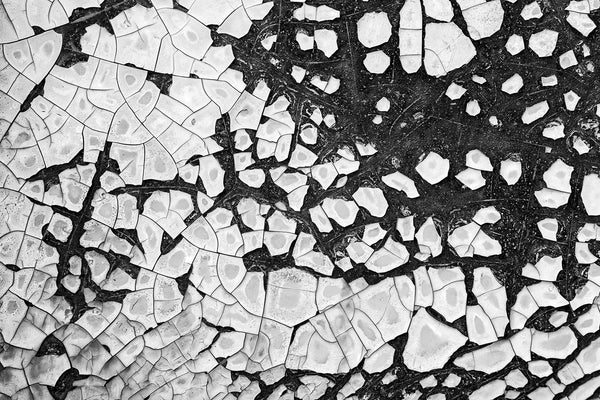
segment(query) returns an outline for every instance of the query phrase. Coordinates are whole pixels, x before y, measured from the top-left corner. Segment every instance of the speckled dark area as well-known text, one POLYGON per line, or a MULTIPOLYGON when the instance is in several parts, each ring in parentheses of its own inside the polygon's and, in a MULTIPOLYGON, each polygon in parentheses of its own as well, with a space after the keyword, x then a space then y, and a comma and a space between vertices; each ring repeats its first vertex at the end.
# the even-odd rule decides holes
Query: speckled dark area
MULTIPOLYGON (((579 66, 568 70, 561 69, 555 57, 541 59, 528 50, 512 57, 504 48, 507 38, 514 33, 527 36, 546 27, 561 32, 555 54, 573 49, 579 58, 583 41, 578 33, 564 22, 566 1, 543 1, 544 20, 523 21, 519 15, 525 2, 506 4, 502 30, 492 37, 475 42, 478 56, 468 65, 441 78, 428 77, 423 69, 413 75, 405 74, 400 67, 397 36, 393 34, 389 43, 367 50, 356 42, 356 21, 367 11, 386 11, 395 30, 398 25, 398 12, 401 2, 371 1, 340 1, 327 4, 343 11, 341 20, 318 25, 336 30, 340 49, 330 60, 315 50, 309 58, 292 43, 296 28, 313 28, 314 23, 291 21, 292 3, 281 3, 281 12, 262 31, 275 32, 282 37, 266 57, 277 59, 278 71, 291 71, 291 65, 304 66, 312 72, 342 77, 342 88, 333 95, 316 98, 311 91, 274 71, 270 78, 294 98, 298 117, 307 123, 312 104, 336 115, 337 123, 332 129, 326 129, 321 141, 311 149, 325 159, 342 143, 350 144, 357 138, 374 142, 380 151, 363 164, 343 188, 324 191, 310 190, 305 203, 310 208, 326 197, 343 193, 347 199, 361 184, 375 185, 387 190, 378 178, 397 169, 409 171, 425 151, 438 151, 450 155, 450 177, 458 173, 464 164, 464 156, 469 150, 479 149, 489 156, 496 171, 501 160, 513 154, 522 160, 523 176, 515 186, 508 186, 497 173, 483 173, 489 184, 475 192, 463 189, 456 179, 448 179, 435 186, 420 185, 421 198, 413 199, 397 196, 388 197, 390 208, 381 227, 393 228, 397 216, 416 214, 417 227, 432 213, 447 233, 462 221, 468 221, 482 205, 495 205, 504 217, 486 232, 501 242, 505 254, 487 259, 461 260, 446 246, 443 255, 426 264, 460 266, 467 277, 467 292, 472 268, 488 265, 507 288, 509 305, 513 303, 520 288, 535 281, 521 276, 521 266, 532 261, 541 247, 565 258, 564 270, 558 277, 557 286, 565 298, 571 299, 585 281, 585 268, 576 262, 571 244, 582 222, 599 221, 586 215, 579 198, 572 196, 568 204, 557 211, 540 208, 532 193, 541 187, 541 175, 558 156, 577 170, 570 182, 575 193, 580 187, 584 172, 600 170, 599 125, 594 113, 600 92, 597 69, 600 59, 600 47, 596 30, 585 41, 592 53, 579 66), (382 49, 391 57, 391 67, 380 77, 364 70, 361 61, 367 51, 382 49), (524 127, 520 119, 524 106, 548 100, 553 111, 534 124, 524 127), (534 223, 547 216, 557 217, 562 223, 556 244, 541 238, 534 223), (566 139, 555 141, 540 136, 545 122, 561 119, 565 126, 566 139), (510 96, 500 90, 501 83, 515 73, 520 73, 525 83, 519 94, 510 96), (391 99, 391 109, 377 127, 371 121, 376 112, 374 105, 383 95, 391 99), (571 136, 574 132, 593 144, 589 154, 578 155, 573 148, 571 136), (572 89, 582 97, 575 113, 566 111, 562 94, 572 89), (467 94, 457 101, 451 101, 443 95, 452 81, 468 89, 467 94), (469 99, 477 99, 482 110, 480 116, 472 117, 463 112, 469 99), (552 74, 557 76, 559 84, 553 87, 541 87, 540 78, 552 74), (480 85, 470 80, 473 74, 485 77, 488 83, 480 85), (487 118, 494 115, 502 122, 499 127, 491 126, 487 118)), ((451 367, 432 372, 440 382, 451 372, 462 377, 459 388, 420 389, 419 380, 430 374, 418 374, 403 367, 401 352, 407 338, 403 335, 390 343, 397 349, 394 366, 398 367, 398 380, 386 386, 379 383, 384 374, 366 376, 367 384, 357 393, 369 399, 400 398, 406 389, 420 390, 426 395, 442 392, 450 399, 462 399, 475 389, 519 366, 527 374, 526 363, 516 359, 493 376, 451 367)), ((353 229, 339 230, 320 237, 319 245, 330 255, 344 248, 344 240, 360 231, 360 227, 377 220, 360 212, 353 229)), ((361 276, 372 284, 384 278, 360 265, 345 273, 337 270, 333 273, 351 280, 361 276)), ((547 321, 551 309, 541 308, 526 325, 545 331, 556 330, 547 321)), ((393 271, 394 275, 408 274, 423 263, 411 258, 408 263, 393 271)), ((546 379, 530 376, 521 398, 543 384, 546 379)), ((589 309, 584 306, 575 313, 565 306, 570 322, 589 309)), ((581 348, 600 335, 596 333, 578 338, 581 348)), ((461 318, 452 325, 466 334, 465 320, 461 318)), ((477 347, 470 344, 457 351, 455 358, 477 347)), ((555 366, 565 365, 570 359, 550 361, 555 366)), ((455 17, 455 22, 465 31, 465 22, 455 17)), ((590 17, 598 24, 600 16, 593 12, 590 17)), ((420 177, 414 172, 410 177, 419 183, 420 177)), ((453 2, 455 15, 460 15, 460 9, 453 2)), ((335 387, 327 392, 335 399, 335 387)), ((566 395, 577 386, 564 390, 566 395)))

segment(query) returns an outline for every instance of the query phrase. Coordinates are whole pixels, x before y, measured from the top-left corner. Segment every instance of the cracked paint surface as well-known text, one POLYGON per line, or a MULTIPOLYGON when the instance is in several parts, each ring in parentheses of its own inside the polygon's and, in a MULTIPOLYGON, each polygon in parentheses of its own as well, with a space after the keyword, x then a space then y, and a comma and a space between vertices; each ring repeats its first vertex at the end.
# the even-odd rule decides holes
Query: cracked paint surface
POLYGON ((423 399, 592 399, 600 397, 600 101, 596 74, 598 1, 435 0, 318 2, 281 0, 1 0, 0 17, 0 398, 5 399, 423 399))

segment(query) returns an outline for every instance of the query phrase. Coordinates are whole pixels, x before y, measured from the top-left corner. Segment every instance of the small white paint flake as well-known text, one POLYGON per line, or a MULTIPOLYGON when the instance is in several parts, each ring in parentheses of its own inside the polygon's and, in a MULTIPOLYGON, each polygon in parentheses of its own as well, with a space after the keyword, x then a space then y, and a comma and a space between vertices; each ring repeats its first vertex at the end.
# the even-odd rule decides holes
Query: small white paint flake
POLYGON ((593 216, 600 215, 600 202, 597 201, 600 196, 600 176, 597 174, 587 174, 583 179, 583 185, 581 191, 581 197, 586 211, 588 215, 593 216))
POLYGON ((376 104, 376 109, 381 112, 386 112, 390 110, 390 105, 391 105, 390 101, 387 97, 383 97, 379 99, 376 104))
POLYGON ((569 50, 559 56, 559 63, 562 69, 566 69, 576 65, 578 64, 577 59, 573 50, 569 50))
POLYGON ((454 352, 466 342, 467 338, 457 330, 442 323, 430 316, 424 309, 420 309, 413 317, 408 333, 408 340, 404 349, 403 358, 406 366, 412 370, 422 372, 430 371, 444 366, 454 352))
POLYGON ((477 149, 469 151, 466 155, 466 163, 467 167, 489 172, 493 171, 493 167, 490 160, 484 153, 477 149))
POLYGON ((356 203, 367 210, 372 216, 379 217, 383 217, 387 211, 388 203, 382 190, 378 188, 373 188, 361 187, 356 190, 352 196, 356 203))
POLYGON ((444 22, 450 22, 454 16, 454 14, 450 0, 424 0, 423 3, 425 13, 428 17, 444 22))
POLYGON ((559 33, 555 31, 549 29, 545 29, 531 35, 529 39, 528 45, 531 50, 540 58, 547 57, 551 56, 553 53, 557 44, 559 33))
POLYGON ((413 180, 401 173, 397 171, 396 172, 386 175, 382 177, 382 182, 386 185, 392 188, 405 193, 408 198, 414 198, 419 197, 419 193, 413 180))
POLYGON ((361 156, 365 157, 373 155, 377 153, 378 152, 377 148, 372 144, 374 143, 362 143, 358 141, 355 144, 358 151, 361 156))
POLYGON ((553 121, 544 127, 542 134, 545 137, 553 140, 557 140, 565 137, 564 130, 565 129, 564 124, 560 121, 553 121))
POLYGON ((519 92, 523 86, 523 81, 522 77, 518 74, 514 74, 502 83, 501 90, 506 93, 509 94, 514 94, 519 92))
POLYGON ((534 264, 529 263, 524 266, 522 271, 522 275, 534 279, 548 281, 556 281, 558 275, 562 270, 563 259, 562 256, 555 257, 551 257, 547 255, 544 255, 534 264))
POLYGON ((516 34, 512 34, 508 39, 505 45, 506 50, 513 56, 520 53, 521 52, 525 49, 525 46, 524 41, 522 36, 516 34))
POLYGON ((528 125, 532 123, 545 116, 549 110, 549 106, 547 101, 543 101, 530 106, 526 107, 522 115, 521 119, 524 124, 528 125))
POLYGON ((585 37, 589 36, 595 29, 596 25, 594 21, 589 17, 588 13, 569 10, 566 20, 568 23, 582 35, 585 37))
POLYGON ((390 64, 390 57, 381 50, 379 50, 372 52, 366 54, 364 61, 363 59, 363 64, 367 70, 371 73, 376 74, 381 74, 385 72, 388 68, 390 64))
POLYGON ((453 100, 457 100, 461 98, 466 92, 467 90, 463 87, 453 82, 448 86, 448 87, 445 93, 445 94, 449 99, 453 100))
POLYGON ((387 15, 385 12, 371 12, 363 15, 357 22, 357 31, 358 39, 362 45, 368 48, 372 48, 385 43, 390 39, 391 35, 392 27, 387 15))
POLYGON ((261 44, 266 50, 270 51, 277 40, 277 35, 270 35, 261 40, 261 44))
POLYGON ((519 180, 522 174, 522 168, 521 163, 522 162, 510 159, 506 159, 501 162, 500 174, 505 181, 508 185, 512 185, 516 184, 519 180))
POLYGON ((431 257, 436 257, 440 255, 443 249, 442 246, 442 240, 435 223, 432 217, 429 217, 418 230, 415 235, 419 248, 419 252, 414 257, 420 260, 424 261, 431 257))
POLYGON ((415 169, 425 181, 432 185, 437 184, 447 177, 450 166, 449 160, 442 157, 437 152, 429 152, 427 155, 423 155, 421 160, 415 169))
POLYGON ((541 82, 542 86, 547 87, 556 86, 558 83, 558 77, 557 79, 556 75, 551 75, 549 76, 542 76, 541 78, 541 82))
POLYGON ((333 220, 338 224, 343 227, 351 225, 355 219, 359 209, 355 202, 351 200, 349 201, 341 199, 326 198, 321 205, 323 209, 329 218, 333 220))
POLYGON ((420 386, 423 388, 428 388, 435 387, 437 384, 437 380, 434 375, 430 375, 426 377, 419 381, 420 386))
POLYGON ((526 21, 533 19, 540 19, 543 15, 541 8, 537 1, 534 1, 530 3, 525 5, 522 10, 520 16, 526 21))
POLYGON ((591 149, 590 145, 587 142, 587 141, 578 136, 574 136, 573 143, 573 148, 579 155, 588 154, 591 149))
POLYGON ((338 38, 337 34, 334 30, 326 29, 316 29, 314 32, 314 39, 317 47, 328 59, 338 50, 337 39, 338 38))
POLYGON ((501 4, 500 0, 478 0, 474 1, 468 0, 459 0, 458 2, 464 19, 467 25, 467 29, 470 37, 474 40, 478 40, 489 37, 500 30, 504 17, 504 10, 501 4))
POLYGON ((423 22, 421 4, 419 0, 407 0, 400 10, 400 17, 398 33, 400 62, 403 69, 406 73, 411 74, 416 73, 420 68, 422 64, 422 36, 423 22))
POLYGON ((301 50, 305 51, 312 50, 314 46, 315 39, 313 35, 309 35, 306 31, 300 30, 296 32, 296 34, 295 39, 300 49, 301 50))
POLYGON ((472 81, 481 85, 485 84, 488 81, 485 79, 486 78, 479 75, 473 75, 471 79, 472 79, 472 81))
POLYGON ((317 143, 318 137, 318 132, 316 127, 310 124, 305 124, 301 129, 300 133, 300 137, 304 143, 311 145, 313 145, 317 143))
POLYGON ((564 93, 563 97, 564 99, 565 106, 568 111, 575 111, 576 108, 578 103, 581 98, 579 95, 572 90, 568 92, 564 93))
POLYGON ((303 68, 295 65, 293 65, 292 68, 291 75, 294 80, 298 83, 302 82, 307 73, 306 69, 303 68))
POLYGON ((425 28, 424 59, 424 63, 427 74, 432 76, 439 77, 445 75, 449 72, 468 64, 475 57, 476 53, 475 47, 471 41, 454 22, 449 23, 428 23, 425 28))
POLYGON ((336 119, 334 115, 332 114, 326 114, 323 119, 323 121, 328 128, 332 128, 336 123, 336 119))
POLYGON ((461 381, 461 378, 457 375, 453 373, 450 373, 445 379, 442 384, 446 387, 451 387, 449 388, 455 387, 459 385, 461 381))
POLYGON ((477 100, 469 100, 471 101, 467 102, 466 109, 466 113, 471 116, 477 116, 481 111, 481 109, 477 100))

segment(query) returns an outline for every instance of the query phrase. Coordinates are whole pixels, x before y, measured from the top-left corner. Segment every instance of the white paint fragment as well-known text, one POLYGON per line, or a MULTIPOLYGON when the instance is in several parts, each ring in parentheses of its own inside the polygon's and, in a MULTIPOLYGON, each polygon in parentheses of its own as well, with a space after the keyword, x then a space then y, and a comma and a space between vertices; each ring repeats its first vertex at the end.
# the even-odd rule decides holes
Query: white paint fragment
POLYGON ((414 257, 423 261, 431 257, 436 257, 440 255, 443 249, 441 237, 435 224, 432 217, 429 217, 418 230, 415 235, 419 248, 419 252, 414 257))
POLYGON ((312 50, 314 46, 314 36, 312 36, 308 35, 306 31, 302 30, 301 30, 297 32, 296 33, 295 39, 298 44, 299 48, 304 51, 312 50))
POLYGON ((344 227, 350 226, 354 222, 359 209, 354 201, 348 201, 341 199, 326 198, 322 203, 322 207, 328 217, 332 219, 341 226, 344 227))
POLYGON ((480 305, 468 306, 466 312, 466 319, 469 341, 481 345, 488 344, 497 341, 498 339, 491 320, 480 305))
POLYGON ((505 45, 506 50, 513 56, 520 53, 521 52, 525 49, 525 46, 524 41, 522 36, 515 34, 514 34, 510 36, 505 45))
POLYGON ((474 149, 469 151, 466 155, 466 163, 467 167, 489 172, 493 171, 493 167, 490 160, 484 153, 477 149, 474 149))
POLYGON ((448 176, 449 169, 450 165, 449 160, 442 157, 435 152, 429 152, 419 163, 415 168, 415 169, 425 181, 432 185, 439 183, 448 176))
POLYGON ((391 36, 391 29, 392 27, 387 15, 385 12, 370 12, 364 14, 357 22, 357 31, 358 39, 362 45, 368 48, 372 48, 378 46, 387 42, 391 36))
POLYGON ((454 16, 454 14, 451 2, 448 0, 423 0, 424 10, 425 8, 425 13, 428 17, 444 22, 450 22, 454 16))
POLYGON ((296 65, 292 66, 291 76, 297 83, 301 83, 306 75, 307 71, 303 68, 296 65))
POLYGON ((587 142, 587 141, 578 136, 574 136, 573 143, 573 149, 580 155, 587 154, 591 149, 590 145, 587 142))
POLYGON ((386 175, 382 177, 382 182, 388 186, 392 188, 405 193, 408 198, 414 198, 419 197, 419 193, 413 180, 404 175, 397 171, 396 172, 386 175))
POLYGON ((568 111, 575 111, 576 108, 578 103, 581 98, 579 95, 572 90, 568 92, 564 93, 563 97, 564 99, 565 106, 568 111))
POLYGON ((316 29, 314 32, 314 39, 316 43, 318 49, 322 51, 327 58, 329 58, 338 50, 337 39, 338 38, 337 34, 334 30, 326 29, 316 29))
POLYGON ((277 35, 271 35, 269 36, 268 36, 262 40, 261 41, 261 45, 268 51, 270 51, 277 40, 277 35))
POLYGON ((562 269, 562 263, 563 261, 562 256, 554 257, 544 255, 535 264, 527 263, 522 270, 522 275, 529 278, 544 281, 556 281, 558 275, 562 269))
POLYGON ((562 69, 566 69, 577 65, 578 63, 577 59, 573 50, 569 50, 559 56, 559 63, 562 69))
POLYGON ((478 40, 489 37, 500 30, 503 21, 504 13, 500 0, 484 1, 486 0, 472 1, 467 1, 463 0, 458 2, 461 7, 463 17, 467 25, 467 29, 470 37, 474 40, 478 40))
POLYGON ((373 52, 367 53, 364 60, 363 59, 363 64, 367 70, 371 73, 376 74, 382 74, 386 71, 390 64, 390 57, 381 50, 378 50, 373 52))
POLYGON ((521 76, 517 73, 513 75, 505 81, 503 83, 501 87, 502 91, 508 94, 513 94, 518 93, 523 86, 523 80, 521 76))
POLYGON ((457 100, 459 99, 466 93, 467 89, 453 82, 448 86, 448 87, 445 93, 445 94, 449 99, 453 100, 457 100))
POLYGON ((481 111, 481 109, 477 100, 471 100, 466 104, 466 108, 465 110, 468 115, 473 116, 478 116, 481 111))
POLYGON ((521 162, 509 159, 501 161, 500 175, 501 173, 502 178, 506 181, 508 185, 513 185, 517 183, 522 175, 522 171, 521 162))
POLYGON ((547 87, 555 86, 558 84, 558 80, 556 76, 557 75, 551 75, 549 76, 542 76, 541 78, 541 82, 542 86, 547 87))
POLYGON ((546 218, 537 222, 538 229, 543 238, 548 240, 555 241, 557 240, 557 235, 559 227, 557 218, 546 218))
POLYGON ((407 217, 401 217, 397 219, 396 229, 401 235, 403 241, 410 241, 414 240, 415 231, 414 222, 414 216, 409 216, 407 217))
POLYGON ((360 155, 361 156, 365 157, 373 155, 377 153, 377 149, 375 147, 372 143, 362 143, 357 141, 355 144, 358 151, 360 155))
POLYGON ((542 136, 554 140, 560 139, 565 137, 564 130, 564 124, 560 121, 553 121, 548 124, 542 131, 542 136))
POLYGON ((458 26, 452 22, 448 23, 432 23, 426 24, 425 31, 425 53, 424 62, 426 71, 428 75, 438 77, 443 76, 450 72, 467 64, 476 56, 476 50, 473 44, 469 38, 465 36, 458 26))
POLYGON ((545 116, 549 110, 548 102, 544 100, 544 101, 535 104, 526 108, 521 118, 524 124, 528 125, 532 123, 545 116))
POLYGON ((429 315, 424 309, 420 309, 413 317, 408 332, 408 340, 403 352, 403 357, 406 367, 414 371, 424 372, 443 367, 448 361, 452 355, 457 350, 466 342, 467 338, 457 330, 446 325, 438 321, 429 315))
POLYGON ((356 203, 367 210, 372 216, 379 217, 383 217, 387 211, 388 203, 381 188, 375 188, 361 187, 356 190, 352 196, 356 203))
POLYGON ((585 13, 570 11, 569 10, 566 20, 571 26, 584 36, 587 37, 595 30, 596 26, 595 22, 585 13))
POLYGON ((473 392, 468 396, 468 400, 487 400, 496 398, 501 396, 504 394, 506 387, 506 383, 501 379, 497 379, 485 384, 473 392))
POLYGON ((406 73, 412 74, 418 71, 422 64, 422 26, 423 22, 422 17, 421 4, 419 0, 407 0, 403 5, 400 11, 399 32, 399 54, 402 67, 406 73))
POLYGON ((383 97, 377 101, 376 105, 376 109, 381 112, 385 112, 389 111, 390 107, 390 102, 388 98, 384 97, 383 97))
POLYGON ((533 19, 538 19, 542 17, 543 15, 542 11, 537 1, 533 2, 525 5, 522 10, 521 14, 520 14, 523 19, 523 20, 527 21, 533 19))
POLYGON ((479 75, 473 74, 471 80, 472 78, 472 81, 480 85, 486 84, 487 80, 485 77, 479 75))
POLYGON ((588 174, 583 178, 583 182, 581 192, 581 198, 586 211, 588 215, 593 216, 600 215, 600 177, 597 173, 595 174, 588 174))
POLYGON ((475 169, 471 168, 467 168, 460 172, 455 176, 460 182, 471 190, 476 190, 484 186, 485 186, 486 181, 482 174, 480 170, 475 169))
POLYGON ((547 57, 551 56, 556 46, 559 37, 559 33, 555 31, 547 29, 545 29, 536 33, 535 33, 530 36, 528 45, 531 50, 540 58, 547 57))

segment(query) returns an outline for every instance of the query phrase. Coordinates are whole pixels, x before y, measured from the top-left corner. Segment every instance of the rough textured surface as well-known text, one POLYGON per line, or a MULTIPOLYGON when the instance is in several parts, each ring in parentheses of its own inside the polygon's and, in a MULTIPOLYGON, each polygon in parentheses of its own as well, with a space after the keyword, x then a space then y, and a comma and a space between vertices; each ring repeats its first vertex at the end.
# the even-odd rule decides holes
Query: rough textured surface
POLYGON ((599 118, 597 2, 407 1, 335 1, 331 2, 172 0, 1 0, 0 15, 0 398, 37 399, 393 399, 596 398, 600 395, 600 149, 599 118))

